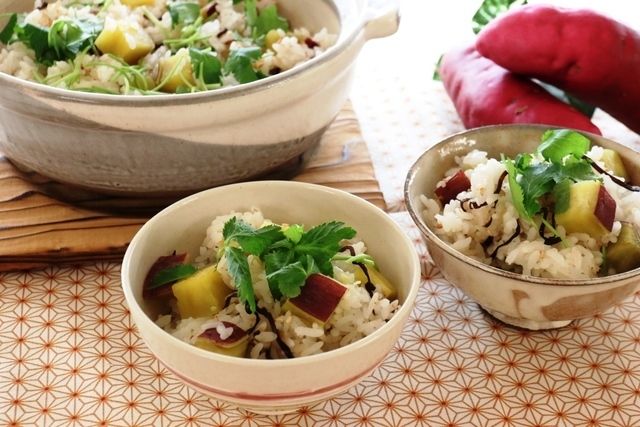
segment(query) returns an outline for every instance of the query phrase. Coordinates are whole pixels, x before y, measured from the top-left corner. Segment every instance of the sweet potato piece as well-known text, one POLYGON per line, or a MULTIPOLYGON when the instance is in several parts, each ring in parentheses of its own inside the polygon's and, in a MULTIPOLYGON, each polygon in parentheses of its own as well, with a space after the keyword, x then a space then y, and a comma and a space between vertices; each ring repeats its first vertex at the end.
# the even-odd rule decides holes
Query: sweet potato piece
POLYGON ((609 194, 601 183, 597 181, 582 181, 571 185, 569 207, 566 211, 556 214, 556 220, 557 224, 563 226, 567 233, 586 233, 595 238, 598 239, 612 230, 616 208, 616 204, 614 200, 609 194))
POLYGON ((436 188, 434 192, 435 194, 441 202, 443 206, 447 204, 450 201, 454 199, 462 192, 469 190, 471 186, 470 182, 464 171, 460 170, 446 180, 443 185, 436 188))
POLYGON ((514 9, 489 24, 479 35, 475 46, 482 55, 512 72, 545 81, 568 92, 584 101, 603 109, 635 131, 640 133, 640 81, 637 77, 640 73, 640 35, 630 28, 612 19, 591 10, 562 8, 548 5, 529 5, 514 9))
POLYGON ((541 87, 528 79, 511 73, 480 55, 472 45, 466 48, 453 50, 444 55, 439 72, 445 87, 465 127, 470 128, 496 124, 529 123, 553 125, 581 130, 601 135, 600 131, 586 116, 570 106, 556 99, 541 87))

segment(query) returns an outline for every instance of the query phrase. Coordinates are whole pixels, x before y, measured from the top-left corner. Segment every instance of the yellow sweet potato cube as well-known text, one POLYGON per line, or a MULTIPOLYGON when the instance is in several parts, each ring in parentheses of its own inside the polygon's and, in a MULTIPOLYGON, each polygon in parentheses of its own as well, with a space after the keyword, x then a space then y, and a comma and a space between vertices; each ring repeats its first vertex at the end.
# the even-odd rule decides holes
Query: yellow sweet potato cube
POLYGON ((210 266, 201 270, 195 274, 172 285, 172 292, 177 301, 178 312, 183 319, 191 317, 195 318, 212 316, 218 313, 224 306, 225 299, 233 291, 226 286, 221 276, 216 269, 216 266, 210 266))
POLYGON ((97 38, 95 44, 101 52, 114 55, 121 58, 129 64, 135 64, 143 57, 149 53, 154 49, 155 45, 153 41, 147 33, 135 22, 130 21, 122 22, 115 21, 111 18, 106 18, 104 28, 97 38))
MULTIPOLYGON (((374 267, 367 266, 367 271, 371 280, 377 291, 381 292, 385 298, 392 300, 398 296, 394 286, 391 283, 382 273, 374 267)), ((362 268, 356 264, 354 274, 355 280, 360 281, 361 285, 365 285, 368 281, 367 277, 362 268)))
POLYGON ((604 149, 601 160, 604 164, 606 169, 611 172, 615 175, 619 177, 623 178, 627 181, 629 180, 629 176, 627 172, 621 157, 616 151, 609 149, 604 149))
POLYGON ((567 233, 586 233, 595 238, 598 239, 611 231, 615 215, 616 206, 615 202, 599 181, 582 181, 570 185, 569 206, 567 210, 556 214, 556 220, 557 224, 563 226, 567 233))
POLYGON ((189 54, 186 49, 182 49, 172 56, 160 60, 160 78, 159 83, 163 82, 161 89, 163 92, 175 93, 180 86, 187 86, 196 84, 193 75, 192 65, 189 54))

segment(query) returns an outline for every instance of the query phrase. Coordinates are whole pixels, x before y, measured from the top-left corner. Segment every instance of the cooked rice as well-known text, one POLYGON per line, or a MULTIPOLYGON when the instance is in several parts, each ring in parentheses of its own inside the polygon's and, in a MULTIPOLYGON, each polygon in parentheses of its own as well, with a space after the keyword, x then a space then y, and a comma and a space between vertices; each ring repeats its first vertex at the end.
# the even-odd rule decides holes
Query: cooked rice
MULTIPOLYGON (((585 233, 574 233, 567 235, 562 225, 556 228, 564 242, 551 246, 545 245, 536 227, 524 221, 519 221, 522 233, 510 243, 498 249, 495 261, 489 257, 481 244, 491 235, 494 242, 503 242, 513 235, 517 226, 518 214, 512 202, 508 181, 504 179, 501 194, 494 194, 500 177, 506 168, 497 159, 487 159, 487 153, 478 150, 474 150, 464 156, 456 158, 456 167, 446 173, 447 178, 462 169, 471 182, 471 188, 441 208, 439 201, 421 195, 421 201, 424 207, 423 218, 439 237, 464 254, 484 263, 496 265, 505 269, 533 276, 563 279, 583 279, 597 276, 603 261, 601 248, 611 242, 616 242, 623 220, 640 226, 640 193, 629 191, 616 184, 608 176, 603 176, 604 186, 617 204, 614 224, 611 232, 597 240, 585 233), (488 206, 466 211, 462 209, 460 200, 466 199, 481 204, 486 202, 488 206)), ((587 155, 602 166, 602 148, 594 146, 587 155)))
MULTIPOLYGON (((138 28, 155 43, 156 48, 138 62, 144 67, 143 73, 154 86, 162 81, 158 71, 160 59, 173 55, 162 43, 166 40, 179 38, 179 28, 174 26, 168 8, 169 0, 155 0, 154 5, 133 7, 122 4, 120 0, 109 0, 104 7, 98 1, 59 0, 46 3, 42 9, 37 8, 40 1, 36 0, 36 8, 25 16, 25 22, 46 29, 50 28, 56 20, 68 18, 77 19, 98 18, 108 23, 125 22, 138 28)), ((59 61, 48 67, 35 62, 35 53, 20 42, 4 45, 0 41, 0 71, 27 80, 40 82, 57 87, 76 90, 101 90, 119 94, 136 94, 145 93, 131 86, 131 77, 115 71, 128 64, 108 54, 100 55, 81 53, 70 61, 59 61)), ((289 35, 279 29, 280 39, 263 51, 262 57, 255 62, 254 69, 268 76, 290 69, 322 53, 334 44, 337 38, 324 28, 313 35, 307 28, 294 28, 289 35)), ((232 0, 214 0, 217 17, 204 23, 198 30, 199 48, 211 48, 221 58, 226 58, 231 50, 237 47, 255 45, 249 42, 252 30, 246 23, 241 4, 236 6, 232 0)), ((232 74, 223 74, 221 86, 232 86, 240 84, 232 74)), ((258 5, 263 6, 273 2, 261 1, 258 5)), ((207 2, 210 7, 213 2, 207 2)))
MULTIPOLYGON (((391 301, 376 290, 371 297, 362 284, 355 280, 352 265, 342 262, 334 262, 334 278, 346 286, 347 290, 334 312, 324 326, 315 322, 311 324, 288 311, 283 311, 280 301, 274 300, 270 292, 263 265, 259 258, 250 255, 248 259, 258 306, 268 310, 274 319, 277 330, 273 331, 265 317, 247 313, 244 304, 234 297, 229 305, 213 318, 181 319, 173 323, 170 315, 160 316, 156 323, 170 333, 180 339, 193 344, 198 336, 207 329, 218 326, 224 321, 233 323, 246 331, 251 329, 257 323, 250 339, 248 356, 252 358, 284 357, 275 341, 279 336, 296 357, 305 356, 324 352, 350 344, 374 332, 385 324, 399 308, 399 302, 395 300, 391 301)), ((256 228, 273 223, 265 218, 260 210, 255 209, 247 212, 236 212, 216 217, 208 228, 196 262, 201 267, 217 262, 217 269, 228 286, 233 287, 225 258, 217 260, 216 256, 223 243, 223 225, 234 216, 256 228)), ((363 241, 348 241, 357 254, 365 253, 367 249, 363 241)))

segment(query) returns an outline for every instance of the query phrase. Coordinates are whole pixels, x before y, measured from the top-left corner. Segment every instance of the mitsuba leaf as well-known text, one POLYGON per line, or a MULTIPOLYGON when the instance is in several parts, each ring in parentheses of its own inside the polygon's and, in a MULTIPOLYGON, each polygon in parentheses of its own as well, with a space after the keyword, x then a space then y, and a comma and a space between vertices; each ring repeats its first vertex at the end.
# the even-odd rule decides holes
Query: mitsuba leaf
POLYGON ((524 192, 517 180, 518 171, 513 160, 504 157, 502 161, 508 174, 508 181, 513 204, 521 218, 531 221, 531 216, 525 208, 524 199, 524 192))
POLYGON ((570 200, 570 187, 573 181, 569 179, 565 179, 560 182, 556 184, 553 190, 554 206, 554 212, 557 214, 565 212, 569 208, 570 200))
POLYGON ((229 272, 232 278, 238 294, 238 298, 245 303, 249 307, 249 311, 253 313, 256 309, 256 305, 255 294, 253 288, 250 269, 247 258, 243 251, 241 249, 227 246, 224 251, 226 258, 229 272))
POLYGON ((283 230, 284 235, 292 242, 294 243, 298 243, 302 237, 304 230, 302 226, 297 224, 292 224, 294 225, 291 225, 287 228, 283 230))
POLYGON ((172 27, 181 26, 186 26, 194 23, 200 16, 200 7, 199 3, 191 2, 181 2, 177 3, 169 3, 168 8, 172 21, 172 27))
POLYGON ((575 182, 587 180, 599 180, 602 178, 597 174, 595 173, 590 163, 586 160, 573 157, 567 157, 561 169, 561 177, 555 181, 567 178, 572 180, 575 182))
POLYGON ((14 34, 18 21, 18 15, 14 12, 9 18, 6 25, 0 33, 0 42, 5 43, 3 44, 8 44, 14 34))
POLYGON ((281 295, 288 298, 293 298, 299 295, 304 284, 308 274, 302 262, 296 260, 296 262, 284 265, 279 269, 267 275, 267 280, 276 284, 280 294, 281 295))
POLYGON ((245 0, 244 2, 245 14, 245 18, 246 24, 250 27, 255 27, 258 19, 258 13, 256 0, 245 0))
MULTIPOLYGON (((274 277, 274 275, 285 266, 291 262, 294 255, 291 251, 285 249, 281 249, 276 251, 273 251, 265 255, 263 260, 265 265, 265 270, 268 276, 274 277)), ((279 283, 275 280, 268 280, 270 290, 275 299, 279 299, 283 297, 279 287, 279 283)))
POLYGON ((523 202, 525 209, 531 217, 540 211, 541 206, 539 202, 540 197, 546 194, 552 190, 560 167, 554 164, 542 163, 540 164, 531 165, 526 168, 519 171, 519 177, 518 181, 523 193, 523 202))
POLYGON ((356 231, 352 228, 346 226, 343 222, 333 221, 314 227, 304 234, 295 248, 296 253, 304 256, 308 255, 312 257, 317 265, 321 273, 331 276, 333 275, 331 259, 340 249, 340 241, 346 239, 351 239, 356 235, 356 231))
POLYGON ((233 49, 230 53, 224 68, 226 74, 232 74, 239 83, 248 83, 259 79, 259 75, 253 68, 253 62, 260 58, 262 53, 259 47, 246 47, 245 48, 233 49))
POLYGON ((95 40, 102 30, 103 24, 96 19, 92 19, 72 20, 64 18, 56 20, 48 31, 47 40, 48 47, 54 50, 58 60, 65 60, 74 59, 78 53, 93 46, 95 40))
POLYGON ((474 34, 478 34, 485 26, 496 18, 496 17, 505 12, 514 6, 518 6, 527 4, 527 0, 484 0, 483 2, 472 18, 472 27, 474 34))
POLYGON ((279 226, 273 225, 266 226, 259 229, 255 229, 243 221, 234 217, 226 223, 223 230, 223 236, 226 242, 234 240, 238 243, 245 252, 257 256, 261 256, 267 248, 276 242, 283 239, 284 235, 279 226))
POLYGON ((222 68, 222 64, 215 53, 208 50, 202 50, 190 47, 189 52, 192 66, 195 77, 201 80, 206 84, 213 84, 220 83, 220 80, 222 68))
POLYGON ((289 31, 289 26, 287 20, 278 14, 277 6, 274 3, 261 10, 255 24, 255 29, 258 36, 266 35, 270 31, 274 29, 281 29, 285 31, 289 31))
POLYGON ((553 163, 561 164, 564 158, 568 156, 572 156, 576 158, 580 158, 588 152, 590 147, 590 140, 580 133, 566 129, 547 130, 542 137, 542 141, 537 150, 540 155, 547 160, 553 163))

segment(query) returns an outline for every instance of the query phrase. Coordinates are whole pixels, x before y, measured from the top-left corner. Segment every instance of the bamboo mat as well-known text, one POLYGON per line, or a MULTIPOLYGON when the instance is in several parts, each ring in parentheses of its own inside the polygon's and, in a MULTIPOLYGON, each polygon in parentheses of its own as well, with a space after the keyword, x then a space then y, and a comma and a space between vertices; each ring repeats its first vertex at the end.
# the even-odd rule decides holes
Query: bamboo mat
MULTIPOLYGON (((44 267, 50 264, 76 264, 94 261, 120 261, 132 237, 153 213, 173 202, 171 199, 144 199, 107 196, 57 183, 34 173, 19 170, 0 154, 0 271, 27 269, 44 267)), ((367 147, 361 136, 359 124, 351 105, 347 103, 323 137, 318 147, 304 167, 293 179, 297 181, 319 184, 348 191, 365 199, 381 208, 387 209, 377 181, 367 147)))

